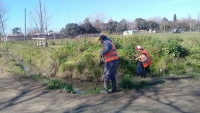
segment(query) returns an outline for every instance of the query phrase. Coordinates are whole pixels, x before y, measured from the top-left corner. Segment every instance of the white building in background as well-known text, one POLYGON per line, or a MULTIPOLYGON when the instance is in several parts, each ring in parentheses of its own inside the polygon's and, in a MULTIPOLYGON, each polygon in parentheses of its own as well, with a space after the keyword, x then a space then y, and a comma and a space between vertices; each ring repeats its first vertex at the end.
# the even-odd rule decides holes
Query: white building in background
POLYGON ((128 35, 139 34, 138 30, 126 30, 128 31, 123 31, 123 35, 128 35))
POLYGON ((148 30, 150 31, 146 32, 151 34, 152 33, 156 33, 156 31, 151 29, 148 30))

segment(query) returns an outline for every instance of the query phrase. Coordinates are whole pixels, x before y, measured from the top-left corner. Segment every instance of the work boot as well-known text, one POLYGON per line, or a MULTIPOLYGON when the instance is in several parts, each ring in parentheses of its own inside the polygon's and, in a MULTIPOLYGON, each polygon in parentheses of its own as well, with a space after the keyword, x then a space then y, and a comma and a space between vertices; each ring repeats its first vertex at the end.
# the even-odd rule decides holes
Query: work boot
POLYGON ((112 85, 112 89, 109 89, 109 93, 117 92, 116 81, 116 79, 112 80, 111 79, 112 85))
POLYGON ((106 90, 100 90, 100 93, 103 94, 107 94, 110 93, 106 90))
POLYGON ((100 90, 100 93, 103 94, 108 94, 109 92, 108 93, 109 80, 104 80, 104 90, 100 90))

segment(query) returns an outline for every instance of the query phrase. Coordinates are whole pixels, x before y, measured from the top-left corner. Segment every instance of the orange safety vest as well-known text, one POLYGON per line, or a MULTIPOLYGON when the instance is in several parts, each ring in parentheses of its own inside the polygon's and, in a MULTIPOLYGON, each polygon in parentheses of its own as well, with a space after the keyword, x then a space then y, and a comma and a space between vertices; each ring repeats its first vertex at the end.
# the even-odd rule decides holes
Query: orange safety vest
POLYGON ((110 41, 109 42, 111 43, 112 47, 111 51, 110 49, 109 52, 103 55, 104 59, 104 60, 106 63, 114 60, 118 59, 118 57, 115 45, 110 41))
MULTIPOLYGON (((142 63, 144 68, 145 68, 151 65, 152 63, 152 62, 147 51, 145 50, 143 50, 142 53, 143 54, 147 57, 147 60, 143 62, 142 63)), ((141 59, 143 59, 142 57, 141 59)))

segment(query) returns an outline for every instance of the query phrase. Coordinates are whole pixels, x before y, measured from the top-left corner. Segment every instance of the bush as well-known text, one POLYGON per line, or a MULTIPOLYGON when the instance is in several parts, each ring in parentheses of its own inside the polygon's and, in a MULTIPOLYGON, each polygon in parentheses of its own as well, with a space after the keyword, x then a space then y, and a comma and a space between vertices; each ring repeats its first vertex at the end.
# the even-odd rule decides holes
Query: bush
POLYGON ((133 77, 129 76, 123 76, 119 83, 119 86, 120 90, 124 90, 133 89, 134 84, 133 81, 133 77))
POLYGON ((38 75, 33 74, 28 77, 30 78, 37 81, 41 81, 45 83, 47 87, 47 89, 51 90, 58 89, 66 91, 70 93, 74 93, 74 92, 73 88, 71 84, 68 84, 56 79, 51 79, 48 77, 43 76, 39 75, 38 75))
POLYGON ((51 40, 50 45, 55 45, 55 43, 56 42, 52 41, 51 40))
POLYGON ((164 54, 164 55, 174 57, 184 57, 188 55, 188 51, 180 45, 180 42, 184 41, 183 40, 179 38, 169 38, 163 45, 162 50, 164 54))

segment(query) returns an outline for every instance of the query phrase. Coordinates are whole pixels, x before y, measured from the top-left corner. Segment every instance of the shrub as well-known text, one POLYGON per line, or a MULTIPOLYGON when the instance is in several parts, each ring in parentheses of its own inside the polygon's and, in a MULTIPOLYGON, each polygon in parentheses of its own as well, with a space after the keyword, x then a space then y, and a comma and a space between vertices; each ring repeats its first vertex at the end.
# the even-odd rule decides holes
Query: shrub
POLYGON ((38 75, 33 74, 28 77, 30 78, 37 81, 41 81, 45 83, 47 87, 47 89, 51 90, 58 89, 66 91, 70 93, 74 93, 74 92, 73 88, 71 84, 68 84, 56 79, 50 79, 49 77, 38 75))
POLYGON ((50 41, 50 45, 55 45, 55 42, 54 41, 50 41))
POLYGON ((188 51, 180 45, 180 42, 184 41, 183 40, 179 38, 170 38, 167 40, 168 41, 164 43, 162 48, 164 55, 174 57, 186 57, 184 56, 188 55, 188 51))
POLYGON ((130 76, 123 76, 119 83, 119 86, 120 90, 124 90, 133 89, 134 83, 133 82, 133 78, 130 76))

